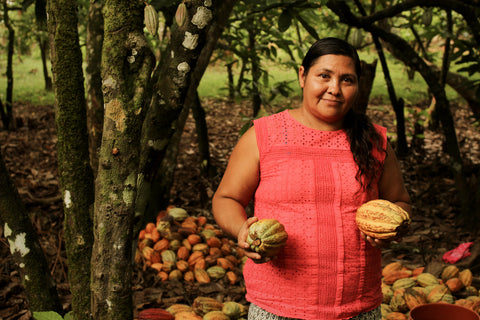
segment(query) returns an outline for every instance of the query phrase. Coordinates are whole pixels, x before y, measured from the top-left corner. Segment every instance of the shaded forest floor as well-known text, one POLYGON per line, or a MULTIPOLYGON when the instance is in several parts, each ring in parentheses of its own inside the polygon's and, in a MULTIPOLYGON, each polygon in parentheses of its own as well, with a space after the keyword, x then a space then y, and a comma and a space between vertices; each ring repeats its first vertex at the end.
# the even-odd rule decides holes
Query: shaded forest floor
MULTIPOLYGON (((475 241, 471 257, 460 261, 464 267, 470 267, 476 277, 480 274, 478 213, 468 229, 459 223, 459 206, 453 180, 447 164, 448 159, 443 150, 444 139, 441 133, 426 129, 423 138, 408 141, 413 147, 409 154, 400 159, 406 184, 413 201, 414 214, 411 232, 401 242, 384 251, 384 263, 396 260, 412 266, 425 266, 433 272, 439 272, 442 265, 442 254, 464 242, 475 241)), ((55 147, 57 140, 55 132, 54 111, 52 106, 35 106, 19 103, 15 107, 18 129, 12 132, 0 131, 0 143, 2 155, 29 212, 56 281, 66 311, 70 306, 70 297, 68 284, 66 280, 67 266, 63 241, 62 221, 63 217, 55 147)), ((205 100, 203 105, 207 113, 207 120, 210 139, 209 143, 214 173, 209 179, 201 176, 194 122, 190 117, 183 133, 174 186, 171 196, 172 204, 186 209, 192 214, 210 215, 210 199, 220 180, 230 153, 238 138, 239 131, 245 123, 243 118, 251 114, 248 103, 230 103, 220 100, 205 100)), ((0 229, 0 319, 32 319, 26 308, 27 302, 13 261, 9 255, 8 243, 3 236, 3 222, 0 229)), ((466 106, 453 105, 457 134, 463 157, 467 165, 469 181, 473 187, 479 188, 477 180, 480 163, 480 132, 472 123, 471 114, 466 106)), ((394 113, 389 108, 381 105, 372 105, 369 112, 374 122, 386 126, 391 133, 395 131, 394 113)), ((161 289, 150 288, 144 283, 140 291, 143 298, 162 294, 161 289)), ((412 134, 415 121, 413 114, 408 114, 407 131, 412 134)), ((230 294, 243 295, 242 288, 229 290, 230 294)), ((136 301, 144 304, 149 302, 136 301)))

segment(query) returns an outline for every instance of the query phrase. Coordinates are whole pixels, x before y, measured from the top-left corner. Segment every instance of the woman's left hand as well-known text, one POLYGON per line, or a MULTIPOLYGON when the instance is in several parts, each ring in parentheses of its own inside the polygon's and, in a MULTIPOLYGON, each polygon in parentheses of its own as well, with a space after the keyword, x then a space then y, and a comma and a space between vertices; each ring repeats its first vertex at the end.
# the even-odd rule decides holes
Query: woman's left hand
POLYGON ((395 238, 396 239, 387 240, 377 239, 369 236, 361 232, 362 238, 368 242, 374 247, 381 249, 389 248, 392 241, 399 241, 399 239, 395 238))

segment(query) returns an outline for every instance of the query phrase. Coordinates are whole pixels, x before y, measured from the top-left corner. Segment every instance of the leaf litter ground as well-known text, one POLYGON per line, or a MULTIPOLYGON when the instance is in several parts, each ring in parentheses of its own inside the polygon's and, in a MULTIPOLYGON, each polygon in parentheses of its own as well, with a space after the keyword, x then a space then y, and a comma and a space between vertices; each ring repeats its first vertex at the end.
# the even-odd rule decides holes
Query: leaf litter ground
MULTIPOLYGON (((480 245, 478 241, 478 224, 468 229, 458 223, 459 207, 453 179, 450 173, 443 145, 445 140, 440 132, 425 129, 423 138, 408 140, 412 147, 408 155, 400 159, 406 184, 413 201, 413 222, 409 233, 402 241, 383 251, 383 263, 399 261, 408 266, 424 266, 433 273, 439 273, 443 265, 441 257, 446 252, 465 242, 474 241, 471 257, 461 260, 458 265, 471 268, 478 284, 480 272, 480 245)), ((67 281, 67 265, 63 240, 62 222, 63 216, 56 155, 56 137, 53 105, 42 106, 18 103, 14 107, 18 129, 12 132, 0 131, 1 151, 11 175, 27 208, 56 282, 65 310, 70 310, 70 293, 67 281)), ((209 144, 214 173, 208 178, 202 176, 194 123, 190 116, 183 132, 174 185, 171 195, 171 203, 184 208, 192 214, 202 214, 212 219, 210 212, 210 199, 220 180, 231 152, 245 123, 244 118, 252 112, 247 102, 231 103, 221 100, 204 100, 210 140, 209 144)), ((168 282, 160 282, 152 275, 136 269, 134 280, 134 301, 137 309, 154 306, 164 307, 173 303, 189 303, 198 295, 212 296, 245 303, 243 284, 232 286, 222 282, 215 282, 206 286, 168 282)), ((32 319, 16 267, 9 253, 8 243, 3 236, 3 222, 0 227, 0 319, 32 319)), ((458 141, 469 172, 469 182, 475 185, 480 159, 480 132, 472 123, 471 113, 466 106, 453 105, 458 141)), ((386 126, 390 132, 395 132, 395 117, 390 108, 380 105, 372 105, 368 113, 376 123, 386 126)), ((414 133, 414 125, 417 121, 410 114, 407 118, 407 129, 410 138, 414 133)))

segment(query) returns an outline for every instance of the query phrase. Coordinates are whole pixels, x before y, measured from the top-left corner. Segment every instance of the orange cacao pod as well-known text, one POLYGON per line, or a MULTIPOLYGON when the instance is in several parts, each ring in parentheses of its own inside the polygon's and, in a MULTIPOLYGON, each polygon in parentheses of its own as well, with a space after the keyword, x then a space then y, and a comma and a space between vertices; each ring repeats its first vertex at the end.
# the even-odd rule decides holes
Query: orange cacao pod
POLYGON ((187 247, 182 246, 178 249, 177 254, 177 258, 181 260, 187 260, 190 254, 190 252, 187 247))
POLYGON ((184 280, 188 282, 194 282, 195 278, 194 273, 193 271, 188 271, 186 272, 185 272, 184 276, 184 280))
POLYGON ((191 267, 193 267, 199 259, 203 259, 204 256, 202 252, 198 251, 197 252, 193 252, 190 256, 187 261, 191 267))
POLYGON ((400 312, 394 312, 396 311, 389 313, 383 318, 381 319, 388 320, 406 320, 408 319, 406 315, 405 314, 400 312))
POLYGON ((404 234, 408 231, 411 221, 408 213, 401 207, 389 201, 380 199, 376 199, 367 202, 357 209, 356 218, 357 227, 365 234, 376 239, 393 239, 404 234))
POLYGON ((211 311, 207 313, 203 316, 203 320, 230 320, 230 318, 225 314, 221 311, 215 310, 216 311, 211 311))
POLYGON ((190 243, 192 246, 201 242, 202 240, 201 236, 197 234, 192 234, 188 236, 187 239, 190 243))
POLYGON ((283 225, 275 219, 262 219, 250 225, 247 238, 247 242, 250 246, 251 250, 256 252, 265 257, 272 257, 278 254, 278 253, 284 246, 288 238, 288 235, 283 225))
POLYGON ((425 304, 427 303, 426 298, 424 294, 412 288, 406 288, 405 291, 404 296, 405 302, 409 309, 411 310, 415 307, 419 305, 425 304))
POLYGON ((184 272, 185 272, 190 269, 189 263, 184 260, 178 260, 176 263, 176 268, 181 271, 184 272))
POLYGON ((230 271, 229 270, 226 274, 226 276, 228 280, 228 282, 232 285, 234 285, 238 280, 238 276, 234 273, 236 272, 230 271))
POLYGON ((195 280, 196 280, 200 283, 210 283, 211 280, 206 270, 202 269, 194 269, 193 273, 194 273, 195 280))
POLYGON ((398 270, 402 269, 402 264, 398 262, 392 262, 383 267, 382 272, 382 276, 384 276, 384 277, 388 274, 395 271, 400 271, 398 270))
POLYGON ((209 247, 215 247, 220 248, 222 246, 222 242, 221 241, 218 237, 214 236, 207 239, 206 243, 207 243, 209 247))
POLYGON ((399 270, 397 271, 393 271, 384 276, 384 281, 385 283, 391 285, 396 281, 400 279, 407 278, 409 278, 411 275, 411 271, 403 270, 399 270))
POLYGON ((155 243, 153 247, 154 250, 161 252, 168 249, 170 241, 164 238, 155 243))
POLYGON ((225 258, 224 258, 221 257, 216 259, 217 264, 226 270, 233 270, 234 268, 234 266, 231 261, 225 258))
POLYGON ((452 293, 454 293, 460 291, 464 286, 462 282, 459 278, 455 277, 448 279, 445 283, 445 284, 449 289, 452 293))

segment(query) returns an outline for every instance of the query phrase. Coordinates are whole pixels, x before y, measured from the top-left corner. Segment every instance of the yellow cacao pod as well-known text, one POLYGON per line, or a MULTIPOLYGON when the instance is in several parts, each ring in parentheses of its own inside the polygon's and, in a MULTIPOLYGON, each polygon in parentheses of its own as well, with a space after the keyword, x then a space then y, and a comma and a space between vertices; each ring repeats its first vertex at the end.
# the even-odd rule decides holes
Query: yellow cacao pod
POLYGON ((230 320, 230 318, 225 314, 221 311, 220 311, 214 310, 216 311, 211 311, 207 313, 203 316, 203 320, 230 320))
POLYGON ((416 280, 419 285, 423 287, 426 287, 439 284, 439 280, 432 274, 427 272, 426 273, 422 273, 417 276, 416 280))
POLYGON ((461 271, 458 276, 459 278, 462 282, 465 287, 467 287, 471 286, 473 278, 473 277, 472 273, 470 269, 465 269, 461 271))
POLYGON ((145 25, 147 29, 151 34, 155 36, 157 33, 159 24, 158 15, 158 14, 154 7, 150 5, 146 5, 144 9, 144 19, 145 25))
POLYGON ((404 234, 408 231, 411 221, 408 213, 401 207, 389 201, 381 199, 377 199, 369 201, 358 208, 356 215, 356 222, 359 228, 364 234, 377 239, 393 239, 404 234))
POLYGON ((459 270, 457 266, 453 265, 447 265, 443 270, 441 274, 441 279, 445 282, 449 279, 457 277, 459 273, 459 270))
POLYGON ((166 309, 169 312, 173 315, 175 315, 180 312, 193 312, 193 310, 189 305, 181 304, 174 304, 172 305, 166 309))

